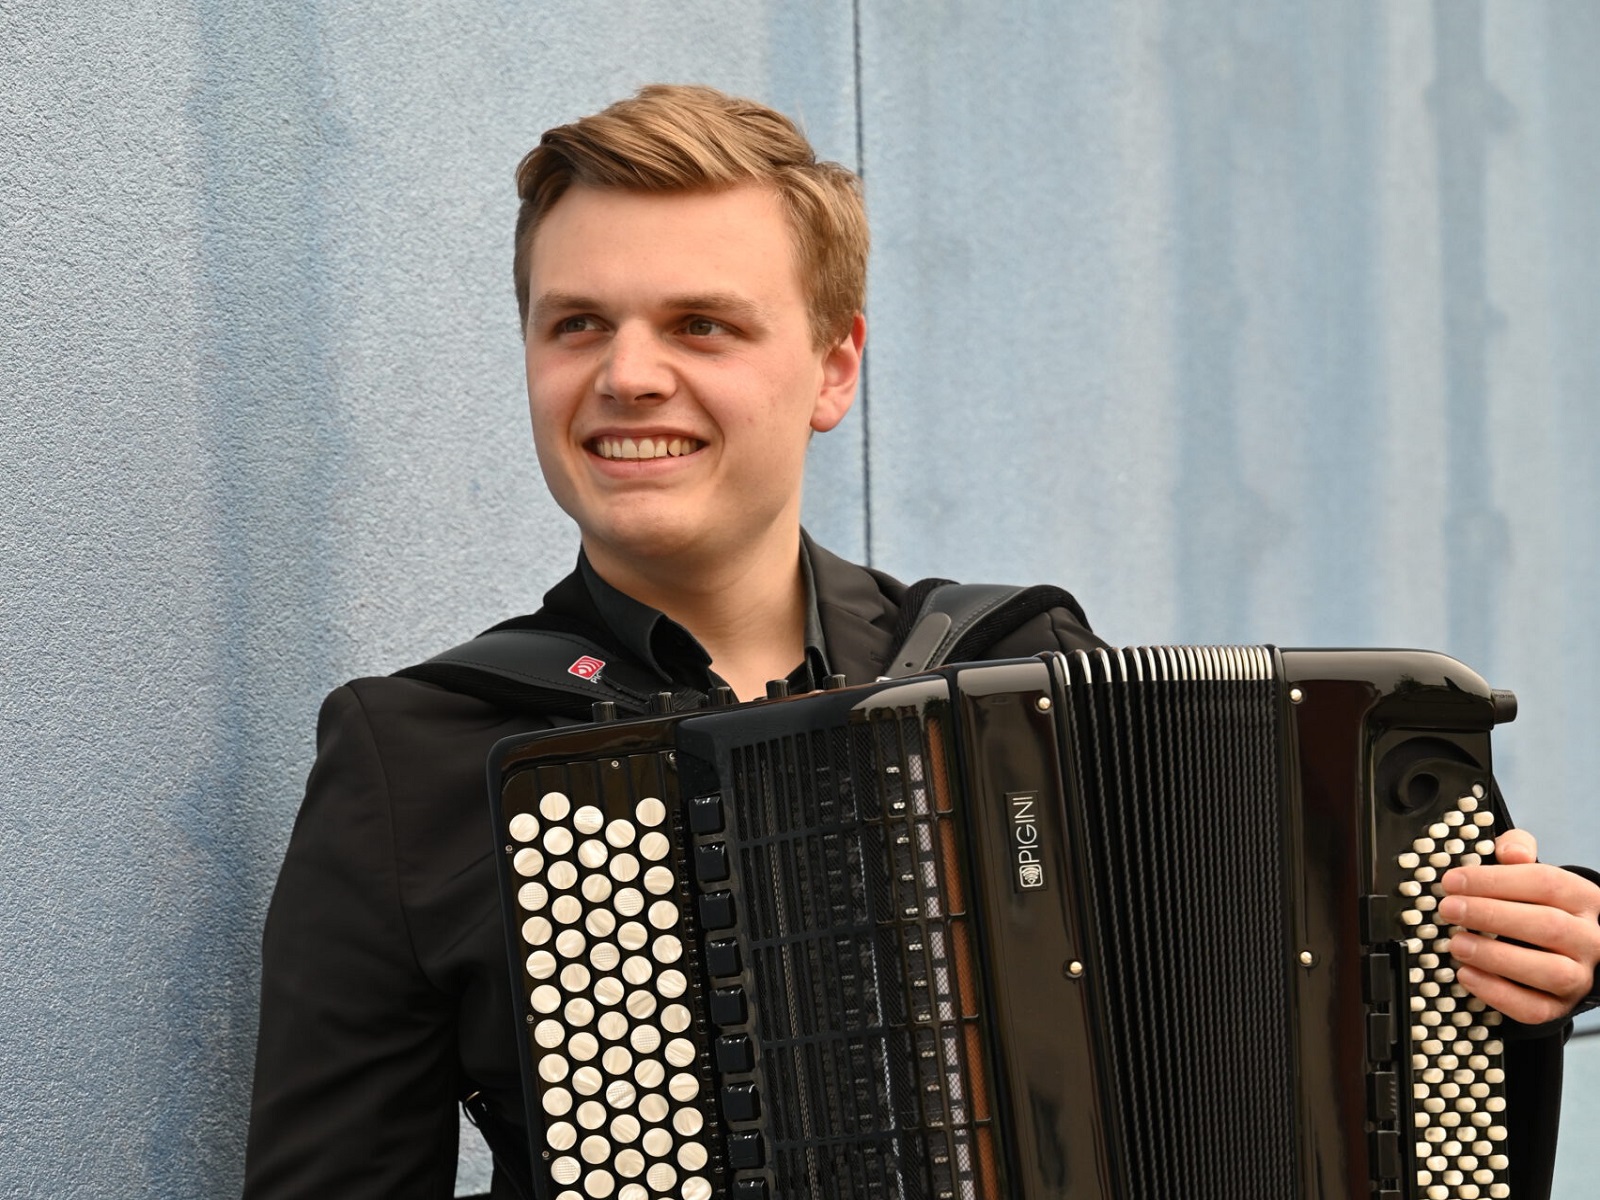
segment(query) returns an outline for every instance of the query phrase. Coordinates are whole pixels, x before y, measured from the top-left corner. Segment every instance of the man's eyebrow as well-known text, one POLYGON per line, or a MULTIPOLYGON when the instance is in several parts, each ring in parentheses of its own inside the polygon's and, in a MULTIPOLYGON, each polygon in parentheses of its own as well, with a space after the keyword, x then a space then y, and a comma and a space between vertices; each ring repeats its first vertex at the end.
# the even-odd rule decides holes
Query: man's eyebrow
POLYGON ((575 293, 552 291, 541 294, 530 309, 529 325, 541 325, 555 313, 592 310, 600 306, 595 300, 575 293))
POLYGON ((764 324, 769 323, 768 310, 763 306, 737 293, 725 292, 686 294, 666 297, 664 304, 666 308, 676 311, 725 315, 747 323, 764 324))

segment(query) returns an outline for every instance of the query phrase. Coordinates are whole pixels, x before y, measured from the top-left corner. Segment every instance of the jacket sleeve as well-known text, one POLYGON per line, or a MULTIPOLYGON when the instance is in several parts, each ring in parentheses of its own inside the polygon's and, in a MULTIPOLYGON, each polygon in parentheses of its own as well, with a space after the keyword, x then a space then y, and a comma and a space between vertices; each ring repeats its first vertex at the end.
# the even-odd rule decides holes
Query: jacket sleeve
POLYGON ((261 1015, 244 1188, 246 1200, 312 1196, 430 1199, 453 1196, 456 1161, 456 1057, 451 1005, 424 977, 413 950, 398 881, 388 783, 365 711, 356 692, 345 686, 327 698, 318 721, 318 753, 269 909, 264 936, 261 1015))

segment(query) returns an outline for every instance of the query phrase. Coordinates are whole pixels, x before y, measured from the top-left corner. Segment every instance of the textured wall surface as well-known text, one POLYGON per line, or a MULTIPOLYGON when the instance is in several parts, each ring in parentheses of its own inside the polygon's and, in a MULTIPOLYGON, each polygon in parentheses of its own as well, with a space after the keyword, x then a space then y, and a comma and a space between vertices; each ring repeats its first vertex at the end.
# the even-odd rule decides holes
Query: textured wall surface
MULTIPOLYGON (((509 266, 512 166, 542 130, 656 79, 702 79, 800 115, 824 154, 864 168, 875 236, 867 381, 855 415, 815 446, 807 519, 824 541, 895 572, 1065 582, 1112 641, 1228 640, 1424 645, 1453 652, 1522 696, 1524 717, 1496 742, 1513 807, 1558 860, 1600 863, 1600 821, 1587 798, 1600 771, 1600 645, 1591 598, 1600 587, 1600 103, 1591 86, 1600 10, 1579 0, 1348 4, 867 0, 321 4, 80 7, 0 0, 0 659, 0 874, 0 1195, 215 1197, 236 1191, 253 1046, 258 929, 305 774, 318 699, 344 677, 391 670, 522 610, 569 566, 576 539, 542 491, 526 434, 509 266)), ((1592 1125, 1600 1100, 1589 1041, 1575 1049, 1568 1120, 1592 1125)), ((1557 1194, 1587 1196, 1600 1150, 1569 1137, 1557 1194)), ((482 1156, 467 1155, 462 1190, 484 1184, 482 1156)))

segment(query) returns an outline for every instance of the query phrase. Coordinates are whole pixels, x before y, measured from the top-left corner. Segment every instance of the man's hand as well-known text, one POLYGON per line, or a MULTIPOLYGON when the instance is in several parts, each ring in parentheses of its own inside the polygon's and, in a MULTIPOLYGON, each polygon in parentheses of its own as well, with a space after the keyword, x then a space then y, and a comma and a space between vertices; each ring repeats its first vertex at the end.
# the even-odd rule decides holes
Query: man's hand
POLYGON ((1536 1025, 1565 1016, 1592 991, 1600 949, 1600 887, 1581 876, 1549 864, 1538 864, 1535 838, 1524 830, 1512 829, 1496 839, 1497 864, 1454 868, 1441 878, 1445 895, 1437 911, 1444 921, 1464 928, 1452 937, 1450 950, 1457 963, 1457 981, 1466 989, 1517 1022, 1536 1025))

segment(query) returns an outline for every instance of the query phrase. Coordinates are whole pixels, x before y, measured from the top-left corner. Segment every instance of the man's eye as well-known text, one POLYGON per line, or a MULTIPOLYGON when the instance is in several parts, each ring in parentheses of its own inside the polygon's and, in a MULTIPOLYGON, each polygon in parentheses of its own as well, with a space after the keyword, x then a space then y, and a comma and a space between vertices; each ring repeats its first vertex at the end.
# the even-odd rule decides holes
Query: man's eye
POLYGON ((594 327, 594 320, 587 316, 571 316, 560 319, 556 324, 555 332, 559 335, 587 332, 594 327))
POLYGON ((709 318, 699 317, 693 317, 684 322, 684 331, 691 337, 705 337, 714 336, 725 331, 725 326, 718 322, 709 318))

